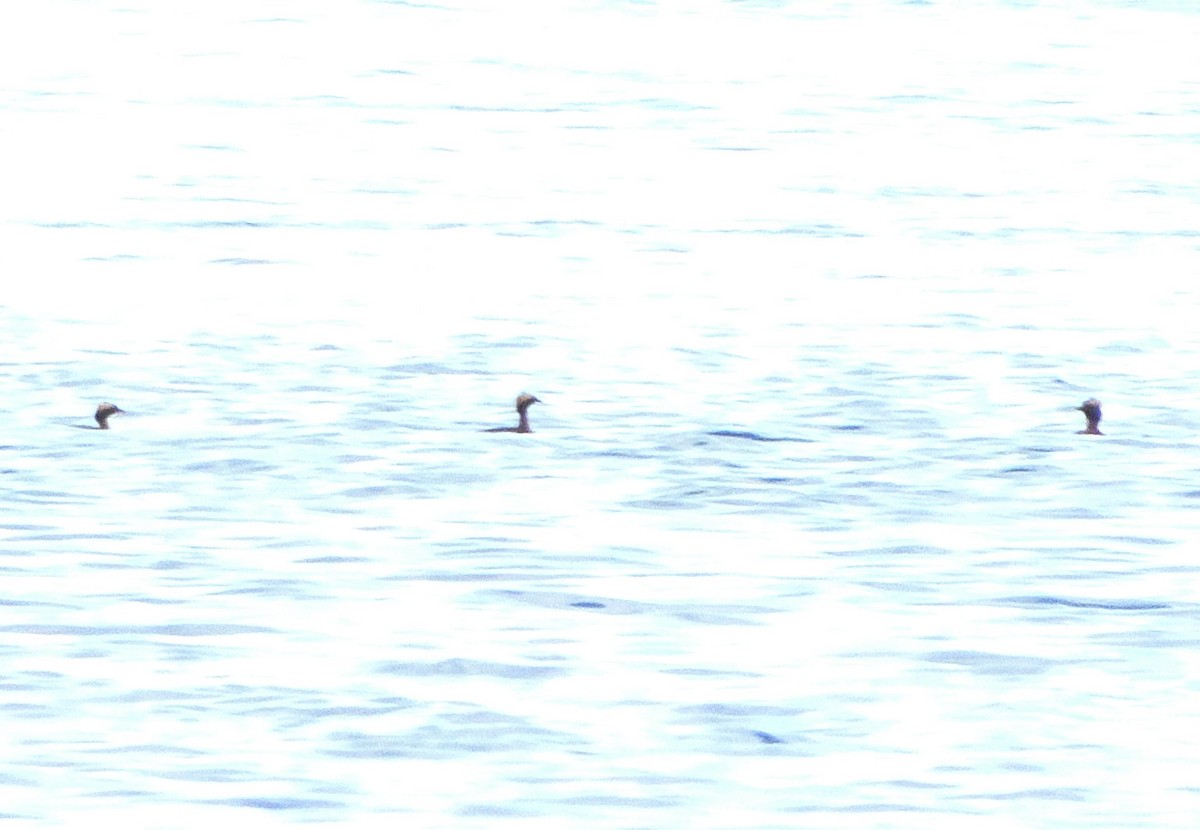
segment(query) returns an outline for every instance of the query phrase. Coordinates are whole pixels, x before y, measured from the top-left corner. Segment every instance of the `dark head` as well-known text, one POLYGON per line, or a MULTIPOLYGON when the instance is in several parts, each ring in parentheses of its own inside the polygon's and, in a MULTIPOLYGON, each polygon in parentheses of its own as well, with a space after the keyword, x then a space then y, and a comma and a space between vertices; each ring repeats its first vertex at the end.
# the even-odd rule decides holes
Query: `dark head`
POLYGON ((526 412, 531 404, 541 402, 537 397, 524 393, 518 396, 515 403, 517 411, 522 414, 526 412))
POLYGON ((1102 434, 1099 430, 1098 426, 1101 420, 1101 401, 1091 398, 1076 408, 1083 412, 1087 420, 1087 428, 1077 434, 1091 434, 1098 435, 1102 434))
POLYGON ((115 414, 120 414, 125 412, 113 404, 105 402, 99 405, 95 414, 95 419, 99 425, 99 429, 109 429, 108 422, 109 417, 115 414))

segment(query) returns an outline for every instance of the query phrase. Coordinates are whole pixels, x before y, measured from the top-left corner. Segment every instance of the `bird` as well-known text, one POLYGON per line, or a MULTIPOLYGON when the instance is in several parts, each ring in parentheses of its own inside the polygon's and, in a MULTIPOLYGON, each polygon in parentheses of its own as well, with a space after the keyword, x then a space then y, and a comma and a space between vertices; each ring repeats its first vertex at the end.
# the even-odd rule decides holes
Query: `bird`
POLYGON ((516 399, 515 404, 519 417, 519 422, 517 426, 513 427, 497 427, 484 430, 486 432, 532 433, 529 423, 527 411, 530 405, 541 402, 537 397, 522 392, 516 399))
POLYGON ((1077 432, 1076 434, 1103 435, 1098 426, 1101 420, 1101 402, 1094 398, 1090 398, 1078 407, 1076 409, 1083 412, 1087 420, 1087 427, 1083 430, 1077 432))
POLYGON ((98 429, 105 430, 109 430, 108 420, 112 415, 119 414, 124 414, 124 410, 111 403, 106 402, 99 404, 94 417, 98 425, 98 429))
POLYGON ((93 430, 109 430, 108 419, 115 414, 125 414, 125 411, 111 403, 105 402, 98 405, 94 416, 98 426, 93 426, 81 424, 72 425, 77 428, 93 430))

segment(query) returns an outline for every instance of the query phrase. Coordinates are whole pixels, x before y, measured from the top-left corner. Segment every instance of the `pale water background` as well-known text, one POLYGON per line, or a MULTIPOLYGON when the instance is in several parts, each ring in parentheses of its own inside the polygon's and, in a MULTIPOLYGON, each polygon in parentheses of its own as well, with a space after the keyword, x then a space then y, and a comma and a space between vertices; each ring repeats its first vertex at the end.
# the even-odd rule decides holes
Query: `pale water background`
POLYGON ((109 3, 52 1, 5 8, 0 35, 0 372, 0 826, 271 827, 307 824, 428 828, 1191 828, 1200 820, 1200 196, 1200 10, 1185 2, 444 3, 338 2, 109 3), (533 436, 488 435, 480 428, 516 422, 510 401, 520 390, 538 394, 533 436), (1104 400, 1106 438, 1078 437, 1080 400, 1104 400), (102 399, 131 411, 107 432, 79 430, 102 399))

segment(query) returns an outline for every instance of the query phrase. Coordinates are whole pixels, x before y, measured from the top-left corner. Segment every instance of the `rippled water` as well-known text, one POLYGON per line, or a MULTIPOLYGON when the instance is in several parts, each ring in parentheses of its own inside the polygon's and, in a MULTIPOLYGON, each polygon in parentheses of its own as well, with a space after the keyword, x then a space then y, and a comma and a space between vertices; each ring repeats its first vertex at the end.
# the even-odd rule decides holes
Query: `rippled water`
POLYGON ((1184 4, 1048 3, 580 4, 214 3, 188 10, 56 0, 20 10, 0 34, 3 200, 0 502, 0 820, 20 827, 118 820, 130 828, 333 823, 358 827, 1192 827, 1200 808, 1197 783, 1200 473, 1196 436, 1200 93, 1194 70, 1200 15, 1184 4), (537 393, 531 436, 479 432, 514 422, 517 392, 537 393), (1080 400, 1103 399, 1105 438, 1078 436, 1080 400), (108 432, 80 429, 102 399, 127 409, 108 432))

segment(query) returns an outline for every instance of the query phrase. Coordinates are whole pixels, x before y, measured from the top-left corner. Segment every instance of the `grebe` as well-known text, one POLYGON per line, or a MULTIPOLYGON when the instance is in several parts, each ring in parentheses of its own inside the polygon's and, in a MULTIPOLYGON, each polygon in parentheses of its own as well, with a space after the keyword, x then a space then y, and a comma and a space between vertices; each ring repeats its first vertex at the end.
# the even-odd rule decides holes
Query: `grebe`
POLYGON ((529 424, 527 410, 531 404, 541 402, 537 397, 523 393, 516 398, 515 404, 519 417, 519 422, 517 426, 513 427, 500 427, 487 429, 485 432, 501 432, 524 433, 531 433, 532 431, 529 424))
POLYGON ((1091 398, 1075 409, 1083 412, 1087 420, 1087 428, 1078 432, 1075 434, 1103 435, 1098 426, 1101 419, 1101 402, 1095 398, 1091 398))
POLYGON ((115 414, 125 414, 123 410, 113 404, 105 402, 100 404, 97 409, 95 415, 95 419, 99 425, 98 429, 105 430, 109 429, 108 418, 115 414))

